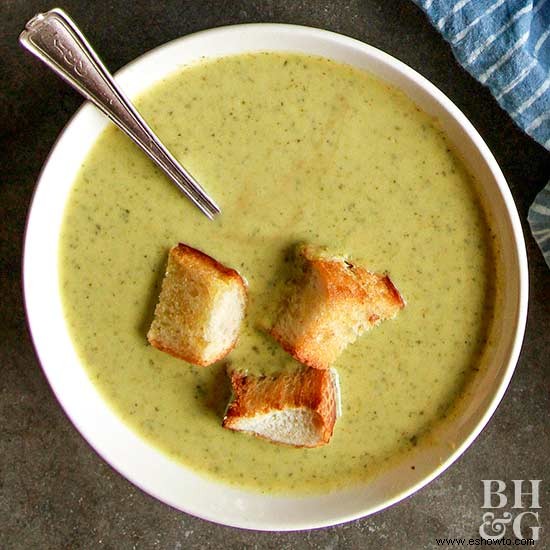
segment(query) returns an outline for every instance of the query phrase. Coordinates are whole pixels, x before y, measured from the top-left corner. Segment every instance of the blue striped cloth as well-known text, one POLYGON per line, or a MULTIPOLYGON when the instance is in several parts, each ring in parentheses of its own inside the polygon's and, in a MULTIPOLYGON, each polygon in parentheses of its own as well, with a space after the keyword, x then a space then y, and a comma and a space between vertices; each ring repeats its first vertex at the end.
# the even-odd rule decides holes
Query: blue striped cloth
MULTIPOLYGON (((528 135, 550 150, 550 0, 412 0, 424 10, 433 24, 450 44, 457 59, 466 70, 480 82, 488 87, 499 104, 528 135)), ((550 267, 550 182, 539 194, 530 209, 528 219, 533 233, 550 267)))

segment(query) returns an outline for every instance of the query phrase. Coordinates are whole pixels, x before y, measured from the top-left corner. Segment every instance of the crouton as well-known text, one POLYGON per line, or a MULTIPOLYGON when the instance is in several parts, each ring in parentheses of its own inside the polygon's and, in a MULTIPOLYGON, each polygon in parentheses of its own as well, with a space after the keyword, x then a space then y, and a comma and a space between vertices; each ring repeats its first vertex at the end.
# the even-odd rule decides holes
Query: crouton
POLYGON ((339 411, 339 401, 340 397, 337 374, 335 370, 322 371, 305 367, 295 373, 282 373, 273 377, 257 377, 236 372, 230 374, 233 391, 233 399, 229 405, 222 424, 224 428, 251 433, 274 442, 299 447, 316 447, 329 443, 339 411))
POLYGON ((317 369, 327 369, 338 357, 347 345, 355 341, 359 335, 384 320, 393 318, 406 303, 388 276, 373 273, 342 258, 325 256, 319 249, 305 246, 298 251, 302 265, 301 275, 287 299, 270 332, 285 350, 301 363, 317 369))
POLYGON ((232 350, 236 343, 241 323, 245 313, 247 290, 245 280, 234 270, 226 267, 200 251, 180 243, 170 250, 167 267, 153 321, 147 335, 149 342, 158 349, 195 365, 207 366, 223 358, 232 350))

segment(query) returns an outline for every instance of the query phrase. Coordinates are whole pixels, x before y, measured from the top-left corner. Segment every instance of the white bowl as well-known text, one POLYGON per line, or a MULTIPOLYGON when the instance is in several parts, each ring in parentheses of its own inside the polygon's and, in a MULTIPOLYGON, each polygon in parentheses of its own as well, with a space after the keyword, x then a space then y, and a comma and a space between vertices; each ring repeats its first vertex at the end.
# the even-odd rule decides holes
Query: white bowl
POLYGON ((107 124, 106 119, 91 105, 85 104, 62 132, 39 178, 28 220, 24 257, 24 287, 28 319, 36 350, 48 380, 64 410, 83 436, 103 458, 129 480, 160 500, 190 514, 226 525, 265 530, 295 530, 333 525, 371 514, 395 503, 421 488, 451 465, 472 442, 486 424, 503 396, 517 362, 525 327, 528 294, 526 253, 519 218, 506 182, 493 156, 475 129, 453 103, 428 81, 407 66, 381 51, 353 39, 322 30, 288 25, 254 24, 213 29, 175 40, 143 56, 120 71, 116 78, 131 97, 180 67, 203 57, 213 57, 263 50, 300 52, 323 56, 364 69, 401 89, 420 107, 437 118, 470 170, 479 181, 500 242, 506 277, 502 282, 504 302, 496 323, 499 338, 488 368, 482 377, 462 414, 438 433, 433 447, 423 448, 367 485, 320 496, 290 497, 268 496, 228 487, 202 477, 172 461, 140 439, 110 410, 88 378, 73 347, 64 319, 59 288, 58 258, 59 236, 65 203, 78 170, 92 145, 107 124))

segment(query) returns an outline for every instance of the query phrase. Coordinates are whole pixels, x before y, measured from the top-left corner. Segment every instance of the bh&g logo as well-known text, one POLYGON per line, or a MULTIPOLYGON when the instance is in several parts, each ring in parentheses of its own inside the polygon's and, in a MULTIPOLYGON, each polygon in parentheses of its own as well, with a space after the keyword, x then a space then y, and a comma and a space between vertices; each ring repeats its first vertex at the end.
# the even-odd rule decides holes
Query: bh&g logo
MULTIPOLYGON (((504 511, 498 518, 494 512, 487 512, 482 515, 483 522, 479 528, 479 533, 484 540, 500 540, 506 535, 507 525, 511 524, 513 533, 517 539, 531 539, 537 542, 540 532, 539 513, 532 511, 541 508, 539 501, 539 491, 541 480, 511 480, 514 487, 514 497, 512 510, 517 512, 504 511), (528 488, 530 482, 530 490, 523 490, 524 481, 528 488)), ((501 480, 482 480, 484 488, 484 498, 483 509, 496 509, 500 510, 508 504, 508 498, 504 493, 507 484, 501 480)))

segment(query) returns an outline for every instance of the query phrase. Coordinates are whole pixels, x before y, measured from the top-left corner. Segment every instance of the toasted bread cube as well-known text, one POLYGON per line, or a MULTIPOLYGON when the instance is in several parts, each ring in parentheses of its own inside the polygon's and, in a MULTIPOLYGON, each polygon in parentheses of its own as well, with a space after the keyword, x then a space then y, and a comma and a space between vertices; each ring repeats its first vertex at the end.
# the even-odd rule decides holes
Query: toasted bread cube
POLYGON ((235 270, 226 267, 200 251, 180 243, 170 250, 167 267, 153 321, 147 335, 149 342, 158 349, 195 365, 207 366, 225 357, 235 347, 241 323, 244 318, 247 292, 245 281, 235 270))
POLYGON ((354 265, 342 258, 326 257, 318 250, 306 246, 299 249, 303 268, 301 279, 297 283, 270 331, 272 335, 288 353, 305 365, 319 369, 327 369, 338 357, 347 345, 355 341, 359 335, 384 320, 394 318, 406 303, 387 275, 373 273, 359 266, 354 265))
POLYGON ((274 442, 299 447, 316 447, 326 444, 330 441, 339 411, 339 403, 340 397, 337 374, 335 370, 322 371, 305 367, 297 372, 280 374, 274 377, 257 377, 236 372, 230 374, 233 391, 233 400, 229 405, 222 424, 224 428, 251 433, 274 442))

